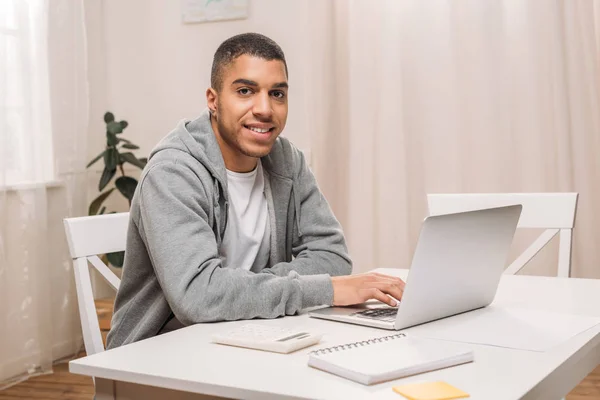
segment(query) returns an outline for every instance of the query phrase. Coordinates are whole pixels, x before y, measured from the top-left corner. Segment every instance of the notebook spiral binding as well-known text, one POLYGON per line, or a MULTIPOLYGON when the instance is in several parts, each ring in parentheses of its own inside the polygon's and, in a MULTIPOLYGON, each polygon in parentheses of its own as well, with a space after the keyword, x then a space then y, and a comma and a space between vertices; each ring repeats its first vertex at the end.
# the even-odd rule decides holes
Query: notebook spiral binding
POLYGON ((367 346, 372 344, 390 341, 407 336, 403 333, 399 333, 397 334, 391 335, 372 339, 340 345, 330 347, 316 350, 309 353, 309 354, 314 355, 322 355, 327 354, 358 347, 367 346))

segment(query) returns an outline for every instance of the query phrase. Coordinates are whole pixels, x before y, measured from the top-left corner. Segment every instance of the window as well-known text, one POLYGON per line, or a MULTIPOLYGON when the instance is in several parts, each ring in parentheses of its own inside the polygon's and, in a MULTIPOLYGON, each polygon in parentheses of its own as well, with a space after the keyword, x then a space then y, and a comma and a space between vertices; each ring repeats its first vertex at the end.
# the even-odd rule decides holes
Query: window
POLYGON ((0 186, 9 186, 30 183, 54 181, 54 170, 48 60, 47 32, 48 20, 48 4, 46 0, 1 0, 0 5, 0 186))

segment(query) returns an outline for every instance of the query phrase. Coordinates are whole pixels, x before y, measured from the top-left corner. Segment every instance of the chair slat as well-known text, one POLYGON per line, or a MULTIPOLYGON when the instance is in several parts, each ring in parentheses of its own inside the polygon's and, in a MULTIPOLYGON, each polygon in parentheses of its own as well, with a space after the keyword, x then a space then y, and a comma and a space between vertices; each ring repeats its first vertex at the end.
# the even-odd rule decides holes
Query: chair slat
POLYGON ((118 290, 120 283, 120 279, 102 262, 98 256, 91 256, 87 257, 88 261, 92 264, 110 285, 113 289, 118 290))
POLYGON ((99 254, 122 251, 125 250, 127 232, 129 221, 129 213, 117 213, 104 215, 73 218, 68 218, 64 220, 71 256, 72 258, 85 257, 99 254))
POLYGON ((430 215, 439 215, 516 204, 521 204, 523 208, 518 228, 543 228, 570 229, 574 228, 578 193, 468 193, 466 194, 428 194, 427 198, 430 215))
POLYGON ((545 247, 554 236, 559 233, 559 229, 549 229, 545 231, 514 261, 510 265, 505 271, 505 274, 515 274, 519 272, 530 261, 545 247))

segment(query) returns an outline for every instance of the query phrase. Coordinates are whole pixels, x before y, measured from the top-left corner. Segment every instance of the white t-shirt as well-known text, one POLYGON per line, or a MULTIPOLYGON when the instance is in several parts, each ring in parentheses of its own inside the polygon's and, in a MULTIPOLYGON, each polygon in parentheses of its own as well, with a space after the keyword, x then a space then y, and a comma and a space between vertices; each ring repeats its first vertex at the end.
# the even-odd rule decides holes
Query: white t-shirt
POLYGON ((258 271, 266 266, 269 260, 270 246, 270 228, 267 204, 264 192, 264 177, 260 160, 253 171, 246 173, 238 173, 227 170, 228 188, 229 195, 228 222, 219 251, 220 255, 223 259, 224 267, 239 268, 249 270, 255 265, 258 271))

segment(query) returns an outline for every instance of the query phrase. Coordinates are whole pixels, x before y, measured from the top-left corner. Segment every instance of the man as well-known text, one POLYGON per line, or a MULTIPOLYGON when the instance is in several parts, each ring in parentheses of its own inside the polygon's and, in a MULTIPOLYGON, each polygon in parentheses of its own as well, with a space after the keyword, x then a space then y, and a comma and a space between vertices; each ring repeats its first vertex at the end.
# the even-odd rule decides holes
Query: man
POLYGON ((208 108, 195 121, 182 121, 152 152, 140 179, 131 207, 125 262, 108 341, 109 349, 188 325, 201 322, 275 317, 296 314, 303 308, 320 305, 351 305, 374 298, 393 306, 402 295, 403 283, 400 279, 374 274, 350 275, 352 267, 341 228, 320 191, 302 153, 287 140, 279 137, 286 124, 288 109, 288 74, 284 54, 277 44, 265 36, 250 33, 232 37, 220 45, 214 57, 211 76, 211 86, 206 93, 208 108))

